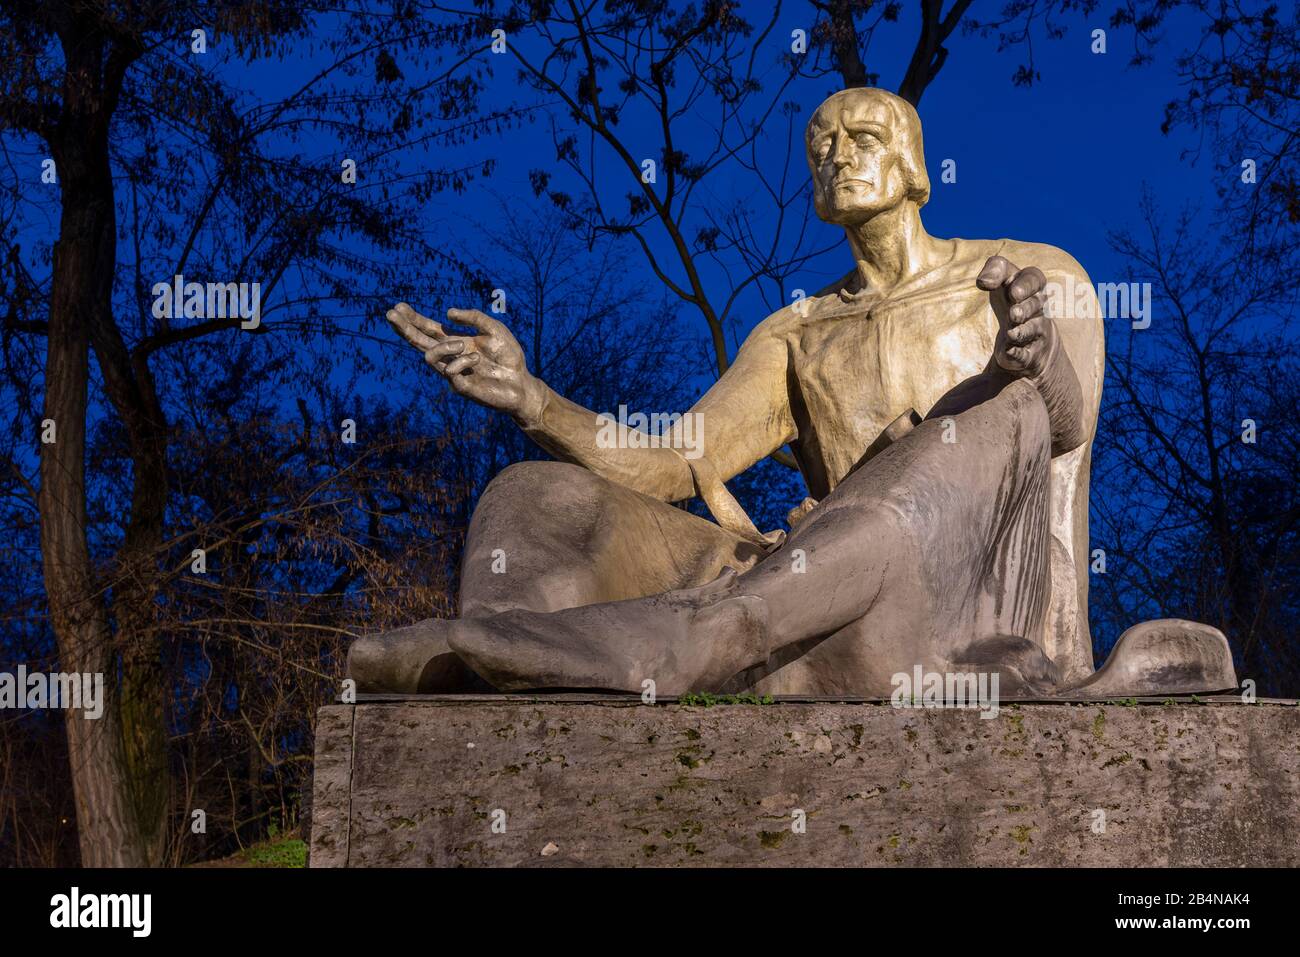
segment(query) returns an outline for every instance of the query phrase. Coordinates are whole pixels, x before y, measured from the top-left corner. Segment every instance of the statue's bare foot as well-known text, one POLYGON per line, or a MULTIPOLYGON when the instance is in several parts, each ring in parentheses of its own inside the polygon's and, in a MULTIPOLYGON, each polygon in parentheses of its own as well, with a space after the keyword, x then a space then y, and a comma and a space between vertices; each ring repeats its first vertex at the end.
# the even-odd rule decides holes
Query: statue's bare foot
POLYGON ((1135 625, 1121 635, 1102 668, 1080 683, 1062 690, 1063 696, 1101 698, 1154 696, 1230 690, 1238 686, 1227 638, 1219 630, 1204 624, 1178 619, 1159 619, 1135 625))
POLYGON ((486 693, 495 690, 469 668, 447 643, 449 620, 429 619, 406 627, 383 633, 365 636, 353 642, 348 651, 348 675, 357 682, 357 691, 365 693, 486 693))
POLYGON ((715 690, 737 672, 767 658, 768 650, 766 603, 754 596, 731 594, 726 586, 721 594, 700 589, 550 612, 511 611, 489 617, 458 620, 448 634, 450 646, 476 672, 501 690, 561 689, 642 692, 646 680, 652 680, 657 694, 676 694, 694 690, 715 690))

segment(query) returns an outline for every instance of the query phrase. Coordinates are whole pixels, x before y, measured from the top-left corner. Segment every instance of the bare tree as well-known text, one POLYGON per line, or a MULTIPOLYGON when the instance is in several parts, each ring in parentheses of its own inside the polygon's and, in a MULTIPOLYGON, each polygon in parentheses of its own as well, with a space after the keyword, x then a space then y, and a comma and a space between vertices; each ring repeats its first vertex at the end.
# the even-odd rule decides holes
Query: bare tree
MULTIPOLYGON (((6 251, 4 280, 14 294, 5 318, 6 358, 19 356, 10 336, 44 341, 43 362, 6 368, 11 380, 44 389, 40 419, 57 432, 40 445, 38 504, 45 593, 62 669, 108 676, 111 704, 99 722, 68 711, 66 725, 82 858, 85 865, 144 865, 163 860, 171 796, 167 746, 168 687, 156 638, 172 485, 168 456, 174 425, 169 386, 185 383, 207 344, 252 336, 287 362, 311 362, 293 331, 318 330, 324 308, 373 303, 357 280, 367 275, 391 289, 401 256, 368 261, 336 236, 340 229, 363 235, 369 246, 426 260, 436 257, 405 214, 409 199, 463 183, 475 170, 404 171, 392 158, 395 148, 478 133, 448 102, 472 109, 473 74, 440 78, 430 51, 443 41, 437 26, 393 16, 366 2, 341 11, 313 2, 137 3, 17 0, 0 11, 0 115, 13 190, 38 182, 40 155, 51 161, 60 200, 56 241, 50 251, 6 251), (261 325, 251 334, 238 329, 247 317, 223 315, 191 321, 150 308, 155 283, 189 271, 224 280, 256 278, 261 285, 261 325), (325 66, 313 66, 305 82, 275 100, 250 95, 205 66, 205 55, 251 63, 319 38, 315 28, 327 9, 331 18, 325 66), (93 526, 87 477, 88 425, 103 414, 117 431, 130 469, 112 523, 93 526), (346 190, 338 163, 284 147, 310 131, 352 151, 371 189, 346 190), (400 47, 410 64, 428 66, 418 83, 406 82, 388 50, 400 47), (130 271, 120 269, 119 249, 126 237, 130 271)), ((7 469, 24 487, 35 488, 21 445, 7 469)), ((37 424, 30 418, 20 426, 30 444, 37 424)))
POLYGON ((1300 608, 1293 586, 1300 573, 1300 419, 1300 373, 1292 325, 1300 298, 1300 271, 1276 271, 1268 257, 1252 261, 1232 241, 1206 239, 1195 218, 1187 212, 1168 228, 1149 196, 1143 206, 1146 234, 1114 236, 1115 247, 1133 267, 1135 280, 1151 282, 1155 295, 1150 328, 1112 332, 1095 468, 1094 539, 1108 554, 1107 575, 1098 576, 1097 603, 1113 629, 1143 617, 1170 616, 1210 621, 1227 631, 1245 676, 1278 693, 1292 693, 1300 680, 1293 641, 1300 608))
MULTIPOLYGON (((866 48, 877 26, 898 19, 899 4, 846 0, 811 4, 808 52, 795 53, 777 29, 784 7, 779 2, 750 21, 737 4, 715 0, 699 5, 676 5, 666 1, 587 4, 567 0, 556 4, 488 4, 470 14, 433 2, 430 9, 463 19, 466 56, 491 44, 494 30, 503 30, 521 81, 553 108, 550 123, 557 160, 581 188, 579 196, 558 185, 552 169, 538 168, 531 175, 536 195, 546 194, 594 242, 601 236, 629 236, 637 242, 649 267, 666 289, 704 322, 717 376, 728 369, 736 310, 747 290, 758 289, 770 310, 788 303, 791 279, 834 245, 816 246, 802 153, 802 121, 789 89, 798 76, 819 77, 833 71, 846 87, 879 80, 865 65, 866 48)), ((948 57, 945 43, 961 22, 970 0, 956 0, 944 14, 942 0, 923 0, 914 55, 898 90, 915 104, 948 57)), ((773 457, 793 468, 793 458, 783 450, 773 457)))

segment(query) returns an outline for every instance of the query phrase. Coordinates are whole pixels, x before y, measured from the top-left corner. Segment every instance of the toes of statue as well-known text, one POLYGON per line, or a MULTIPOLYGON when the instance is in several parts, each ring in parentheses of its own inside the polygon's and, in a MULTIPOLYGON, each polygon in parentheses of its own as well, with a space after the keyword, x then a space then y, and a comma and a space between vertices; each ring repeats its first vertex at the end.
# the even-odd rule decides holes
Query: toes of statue
POLYGON ((452 650, 447 641, 448 620, 431 619, 406 627, 357 639, 348 649, 348 675, 357 682, 357 690, 362 693, 489 693, 495 689, 478 675, 452 650))

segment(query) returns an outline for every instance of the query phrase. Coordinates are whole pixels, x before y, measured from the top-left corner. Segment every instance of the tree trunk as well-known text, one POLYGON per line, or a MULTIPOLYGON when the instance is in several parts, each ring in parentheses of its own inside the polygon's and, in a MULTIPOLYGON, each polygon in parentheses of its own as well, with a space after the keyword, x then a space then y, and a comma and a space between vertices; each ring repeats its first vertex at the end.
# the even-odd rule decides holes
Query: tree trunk
POLYGON ((109 295, 101 260, 113 242, 113 210, 106 168, 96 173, 108 188, 108 199, 74 173, 71 163, 59 162, 64 185, 62 221, 54 258, 45 373, 44 417, 55 424, 55 441, 41 446, 39 503, 44 581, 62 670, 103 675, 106 700, 102 717, 94 721, 69 708, 65 720, 83 866, 139 866, 145 864, 134 817, 121 772, 121 746, 116 708, 116 666, 106 609, 95 580, 88 544, 84 463, 89 361, 88 313, 98 297, 109 295))
POLYGON ((840 73, 845 89, 870 86, 869 77, 858 48, 858 39, 854 14, 855 4, 850 0, 830 0, 829 11, 832 35, 831 40, 832 51, 836 70, 840 73))
MULTIPOLYGON (((139 568, 116 591, 135 613, 119 617, 119 626, 129 623, 119 660, 103 584, 97 578, 88 541, 85 466, 90 350, 93 332, 102 367, 114 364, 104 350, 106 324, 112 323, 111 297, 115 266, 115 210, 109 151, 109 123, 131 53, 110 47, 91 21, 73 19, 60 34, 66 62, 61 113, 48 137, 61 187, 62 212, 53 265, 45 374, 44 418, 54 421, 54 442, 41 444, 39 504, 43 569, 51 620, 63 671, 103 675, 103 716, 88 720, 82 711, 67 710, 65 720, 83 866, 144 866, 160 864, 166 817, 165 730, 160 706, 162 690, 148 663, 147 640, 141 628, 142 603, 136 600, 139 568)), ((106 386, 113 395, 112 371, 105 369, 106 386)))

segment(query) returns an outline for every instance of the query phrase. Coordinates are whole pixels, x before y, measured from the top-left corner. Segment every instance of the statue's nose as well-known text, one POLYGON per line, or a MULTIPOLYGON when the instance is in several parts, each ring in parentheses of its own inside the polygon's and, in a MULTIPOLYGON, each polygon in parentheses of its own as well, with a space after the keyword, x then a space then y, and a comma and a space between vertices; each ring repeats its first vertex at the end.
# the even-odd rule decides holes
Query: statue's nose
POLYGON ((853 158, 852 143, 850 137, 836 136, 832 148, 831 159, 834 166, 839 170, 851 164, 853 158))

